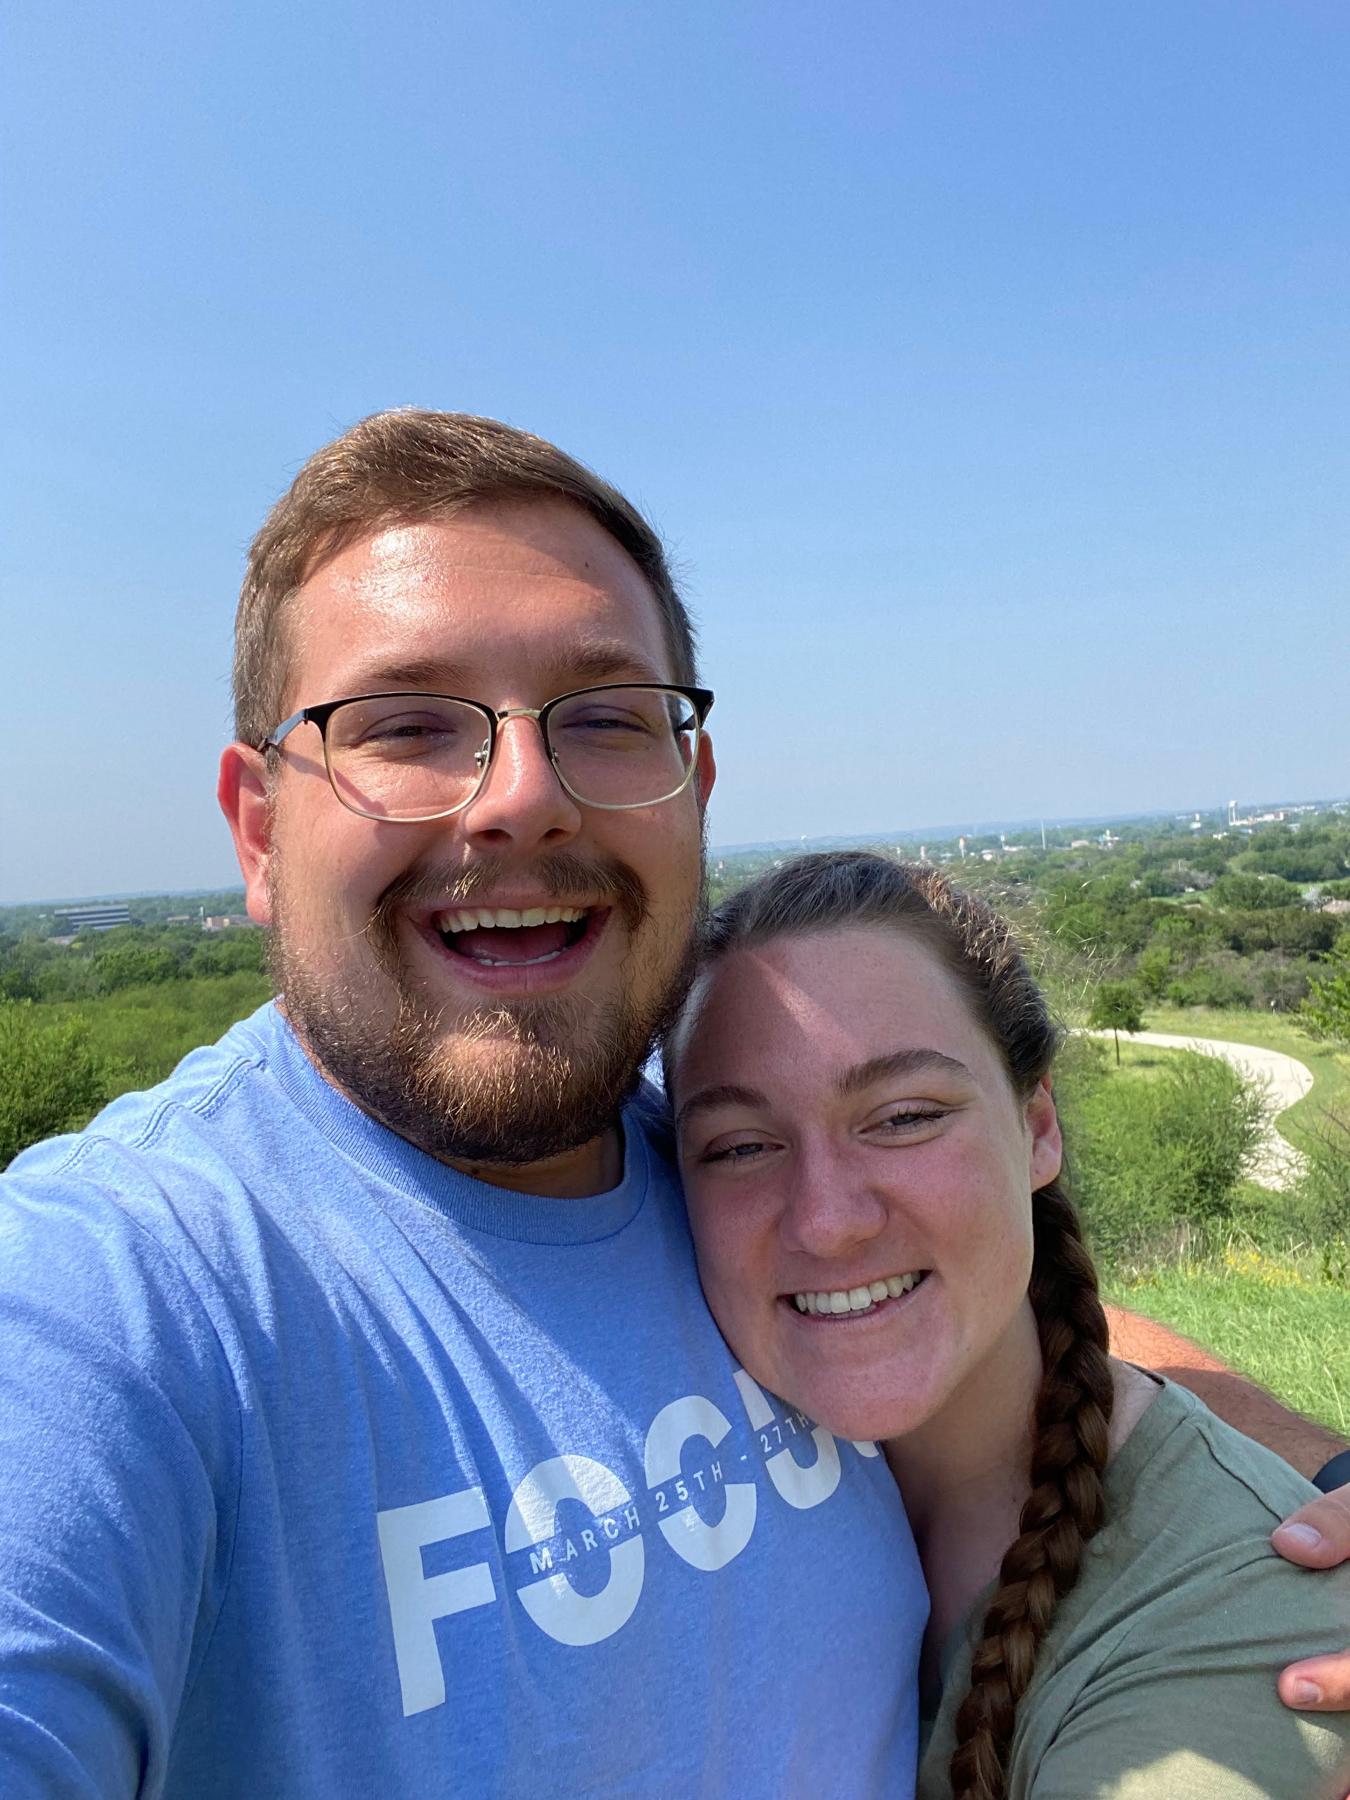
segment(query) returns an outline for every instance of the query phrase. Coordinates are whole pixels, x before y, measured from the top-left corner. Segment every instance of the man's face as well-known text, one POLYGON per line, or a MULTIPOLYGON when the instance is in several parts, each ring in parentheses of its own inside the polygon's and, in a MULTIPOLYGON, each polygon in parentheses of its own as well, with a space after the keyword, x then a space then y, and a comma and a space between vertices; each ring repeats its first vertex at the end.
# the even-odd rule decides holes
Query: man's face
MULTIPOLYGON (((458 814, 425 823, 376 822, 346 810, 328 785, 317 726, 298 726, 277 756, 270 805, 249 804, 229 804, 254 916, 272 924, 282 1002, 309 1050, 334 1081, 383 1122, 434 1153, 465 1164, 535 1164, 593 1142, 612 1122, 650 1041, 683 990, 700 889, 700 815, 713 772, 706 746, 694 783, 672 801, 616 813, 578 805, 557 782, 532 719, 502 725, 486 785, 458 814), (514 930, 514 914, 559 907, 581 916, 514 930), (464 930, 468 907, 508 916, 464 930)), ((318 568, 296 594, 291 610, 292 678, 285 710, 383 690, 418 689, 480 700, 494 709, 540 706, 557 695, 592 683, 673 679, 657 604, 640 570, 596 522, 564 502, 485 505, 444 520, 392 526, 354 544, 318 568)))

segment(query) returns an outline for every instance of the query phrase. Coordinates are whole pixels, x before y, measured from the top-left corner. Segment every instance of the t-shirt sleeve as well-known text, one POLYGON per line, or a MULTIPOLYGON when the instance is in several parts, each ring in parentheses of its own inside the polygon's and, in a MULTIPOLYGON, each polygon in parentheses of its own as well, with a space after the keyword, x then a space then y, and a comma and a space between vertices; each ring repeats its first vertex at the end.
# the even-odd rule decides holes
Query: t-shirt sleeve
POLYGON ((1323 1573, 1296 1570, 1255 1544, 1249 1557, 1229 1560, 1222 1576, 1180 1583, 1170 1600, 1143 1606, 1066 1714, 1040 1760, 1029 1791, 1032 1800, 1343 1800, 1350 1775, 1350 1717, 1293 1714, 1279 1700, 1274 1683, 1278 1668, 1297 1657, 1343 1648, 1350 1628, 1350 1571, 1323 1573))
POLYGON ((5 1800, 111 1800, 160 1789, 173 1723, 216 1615, 227 1574, 238 1467, 239 1410, 220 1340, 173 1258, 104 1192, 67 1172, 56 1180, 17 1174, 0 1182, 0 1767, 5 1800))

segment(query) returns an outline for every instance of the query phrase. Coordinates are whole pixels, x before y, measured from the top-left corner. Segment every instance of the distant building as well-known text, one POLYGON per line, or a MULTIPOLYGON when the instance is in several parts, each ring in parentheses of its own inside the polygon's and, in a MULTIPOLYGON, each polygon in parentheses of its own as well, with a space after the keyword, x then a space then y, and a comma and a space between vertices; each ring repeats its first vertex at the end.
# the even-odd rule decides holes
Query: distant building
POLYGON ((209 915, 202 918, 202 930, 213 932, 236 928, 257 928, 256 923, 246 915, 209 915))
POLYGON ((92 931, 103 931, 134 923, 127 905, 104 904, 58 909, 55 916, 61 927, 63 933, 73 936, 92 931))

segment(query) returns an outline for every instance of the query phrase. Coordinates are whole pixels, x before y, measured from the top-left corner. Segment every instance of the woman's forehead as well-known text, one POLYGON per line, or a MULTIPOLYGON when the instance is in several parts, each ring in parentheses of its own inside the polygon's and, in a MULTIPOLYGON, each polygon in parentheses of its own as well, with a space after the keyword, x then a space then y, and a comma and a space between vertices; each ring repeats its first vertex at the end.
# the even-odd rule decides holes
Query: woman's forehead
POLYGON ((678 1082, 687 1068, 734 1067, 750 1060, 775 1065, 848 1065, 912 1046, 952 1053, 951 1044, 969 1045, 972 1035, 983 1039, 960 985, 931 949, 912 934, 877 926, 853 926, 782 937, 727 953, 697 978, 676 1039, 675 1075, 678 1082))

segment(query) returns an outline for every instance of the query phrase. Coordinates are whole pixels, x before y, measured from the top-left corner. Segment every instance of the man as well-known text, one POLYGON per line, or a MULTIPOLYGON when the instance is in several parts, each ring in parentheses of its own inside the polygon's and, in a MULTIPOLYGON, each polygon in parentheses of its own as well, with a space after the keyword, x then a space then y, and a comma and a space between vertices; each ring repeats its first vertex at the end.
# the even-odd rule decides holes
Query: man
POLYGON ((0 1759, 6 1796, 676 1793, 906 1793, 912 1781, 914 1672, 925 1601, 888 1476, 871 1447, 838 1444, 737 1371, 703 1310, 656 1108, 632 1091, 648 1043, 681 995, 698 901, 701 813, 714 776, 689 628, 654 534, 618 494, 549 445, 486 420, 402 412, 369 419, 310 460, 254 543, 239 612, 235 677, 238 740, 223 756, 220 787, 256 919, 271 926, 281 1010, 265 1008, 148 1095, 125 1097, 78 1137, 36 1148, 6 1178, 0 1339, 0 1759))

